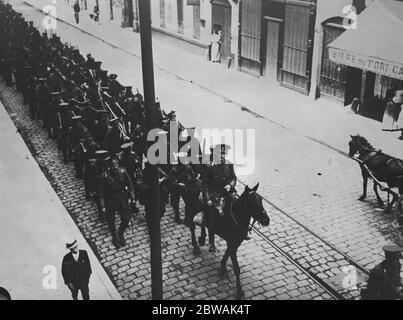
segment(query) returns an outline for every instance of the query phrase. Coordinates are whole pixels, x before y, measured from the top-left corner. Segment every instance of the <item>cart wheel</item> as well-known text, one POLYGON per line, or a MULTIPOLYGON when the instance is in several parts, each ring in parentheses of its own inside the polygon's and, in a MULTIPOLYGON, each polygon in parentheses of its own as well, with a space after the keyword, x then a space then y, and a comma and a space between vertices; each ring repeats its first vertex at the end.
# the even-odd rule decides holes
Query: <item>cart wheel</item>
POLYGON ((400 195, 399 199, 398 199, 394 209, 394 215, 395 221, 394 221, 398 234, 399 239, 400 241, 398 242, 403 242, 403 195, 400 195))

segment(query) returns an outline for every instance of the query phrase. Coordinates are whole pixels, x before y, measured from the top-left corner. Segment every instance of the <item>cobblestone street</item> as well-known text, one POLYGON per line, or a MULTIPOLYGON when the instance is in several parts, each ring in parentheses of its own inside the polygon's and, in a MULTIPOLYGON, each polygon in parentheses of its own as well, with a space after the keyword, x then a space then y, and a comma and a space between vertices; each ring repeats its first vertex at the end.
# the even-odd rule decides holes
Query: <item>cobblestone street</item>
MULTIPOLYGON (((344 267, 351 265, 358 267, 361 277, 383 258, 382 246, 397 241, 392 215, 376 209, 376 201, 371 182, 368 187, 368 199, 364 202, 357 201, 362 191, 362 178, 358 165, 345 155, 348 150, 347 139, 344 148, 330 139, 325 144, 291 129, 294 121, 291 104, 284 105, 284 113, 289 113, 291 121, 280 126, 276 121, 234 108, 233 103, 205 88, 193 84, 165 71, 157 70, 157 89, 163 109, 176 109, 179 120, 187 126, 202 128, 235 128, 256 130, 256 167, 252 175, 240 176, 239 191, 246 184, 253 186, 260 182, 259 192, 265 199, 264 205, 271 219, 271 225, 265 228, 259 227, 252 234, 252 240, 244 242, 238 253, 246 299, 334 299, 315 278, 328 284, 345 299, 358 299, 359 291, 342 288, 340 277, 344 267), (234 120, 228 125, 228 114, 234 120)), ((73 163, 65 165, 55 142, 49 139, 41 123, 30 119, 27 106, 22 105, 22 96, 0 82, 0 98, 41 168, 124 299, 150 299, 149 239, 143 210, 137 215, 133 228, 127 232, 127 246, 118 250, 113 246, 106 224, 99 222, 95 204, 85 199, 83 182, 75 178, 73 163)), ((203 247, 201 256, 195 257, 192 252, 189 230, 184 226, 175 224, 172 210, 169 206, 161 224, 163 256, 164 299, 232 299, 236 297, 235 278, 230 264, 228 278, 219 274, 220 260, 225 250, 225 242, 218 240, 218 253, 209 253, 207 247, 203 247)), ((96 48, 96 56, 110 72, 118 74, 123 84, 141 84, 141 60, 69 25, 59 22, 58 34, 66 41, 76 43, 84 54, 96 48)), ((42 14, 18 0, 19 8, 39 25, 42 14)), ((326 122, 320 122, 313 118, 311 132, 326 132, 326 122)), ((165 44, 157 43, 159 49, 166 47, 168 52, 173 49, 165 44)), ((366 129, 356 128, 360 133, 366 129)))
MULTIPOLYGON (((111 243, 111 237, 106 225, 99 222, 95 204, 86 200, 82 181, 76 179, 72 164, 65 165, 54 141, 49 140, 45 131, 41 124, 30 119, 28 108, 21 103, 21 97, 13 90, 0 83, 1 99, 41 168, 101 262, 123 297, 127 299, 150 299, 149 241, 143 210, 139 213, 132 231, 128 232, 128 246, 117 251, 111 243)), ((182 225, 178 226, 173 221, 173 213, 170 208, 162 221, 162 234, 164 289, 164 299, 233 299, 236 295, 233 273, 230 271, 228 278, 219 276, 219 262, 225 249, 223 241, 218 242, 218 253, 208 253, 207 248, 203 248, 201 257, 193 257, 189 231, 182 225)), ((312 299, 317 298, 328 299, 332 297, 293 265, 282 255, 255 234, 253 240, 243 245, 239 251, 239 255, 242 267, 242 277, 247 299, 312 299)))

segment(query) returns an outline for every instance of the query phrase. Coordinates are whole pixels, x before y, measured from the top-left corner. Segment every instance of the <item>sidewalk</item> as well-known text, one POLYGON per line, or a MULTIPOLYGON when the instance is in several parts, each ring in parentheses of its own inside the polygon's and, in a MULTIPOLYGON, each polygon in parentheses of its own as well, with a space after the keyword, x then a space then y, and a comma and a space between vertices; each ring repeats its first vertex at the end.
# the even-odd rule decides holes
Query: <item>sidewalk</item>
MULTIPOLYGON (((154 40, 154 62, 157 69, 177 76, 182 79, 211 92, 233 104, 236 108, 250 111, 263 117, 270 122, 288 129, 344 153, 348 153, 348 143, 351 134, 359 134, 366 137, 374 146, 394 156, 403 158, 402 142, 397 139, 398 134, 385 133, 381 131, 383 127, 381 123, 347 112, 345 108, 327 99, 320 99, 314 102, 311 98, 282 87, 275 83, 233 70, 226 69, 222 66, 204 61, 202 57, 184 51, 178 52, 179 49, 162 41, 154 40)), ((132 32, 130 28, 126 29, 121 28, 115 23, 102 23, 100 27, 92 21, 86 14, 82 15, 79 26, 74 23, 74 18, 69 7, 64 2, 58 2, 57 9, 57 18, 123 51, 139 58, 141 55, 139 34, 132 32)), ((47 4, 51 4, 52 0, 26 0, 24 1, 40 10, 47 4)), ((123 84, 132 85, 124 82, 124 75, 119 75, 119 79, 123 84)))
POLYGON ((71 300, 71 293, 64 284, 61 274, 61 264, 63 256, 67 253, 65 246, 66 239, 77 239, 80 247, 88 252, 93 272, 90 279, 90 297, 95 300, 102 299, 122 299, 97 259, 35 161, 0 101, 0 144, 1 148, 0 161, 0 200, 1 215, 0 230, 0 286, 6 288, 10 293, 13 300, 29 299, 36 300, 71 300), (50 274, 50 270, 44 266, 54 267, 57 272, 56 289, 44 289, 43 283, 50 274))

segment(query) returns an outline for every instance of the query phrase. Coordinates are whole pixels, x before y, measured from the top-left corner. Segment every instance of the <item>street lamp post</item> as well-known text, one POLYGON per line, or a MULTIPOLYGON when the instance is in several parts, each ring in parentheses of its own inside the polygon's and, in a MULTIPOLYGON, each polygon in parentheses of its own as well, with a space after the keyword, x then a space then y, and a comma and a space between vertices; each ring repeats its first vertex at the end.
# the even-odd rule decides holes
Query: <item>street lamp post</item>
MULTIPOLYGON (((158 111, 155 102, 154 73, 153 64, 152 38, 151 29, 151 13, 150 0, 139 0, 140 31, 141 43, 141 52, 144 96, 146 115, 147 129, 150 130, 158 127, 158 111)), ((149 175, 150 187, 149 193, 150 201, 146 212, 150 226, 151 275, 152 297, 153 300, 162 300, 163 296, 162 281, 161 243, 160 220, 160 210, 159 173, 158 165, 147 164, 150 170, 147 170, 149 175)))

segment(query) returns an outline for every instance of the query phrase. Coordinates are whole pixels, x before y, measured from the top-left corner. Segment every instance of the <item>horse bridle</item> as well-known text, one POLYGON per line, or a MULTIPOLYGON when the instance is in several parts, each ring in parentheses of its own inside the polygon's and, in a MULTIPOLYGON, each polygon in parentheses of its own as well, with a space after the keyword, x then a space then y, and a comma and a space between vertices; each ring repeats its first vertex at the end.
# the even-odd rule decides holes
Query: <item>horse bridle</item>
MULTIPOLYGON (((253 228, 255 223, 256 223, 256 219, 252 216, 251 215, 252 221, 252 223, 249 223, 248 228, 246 229, 241 226, 240 226, 233 213, 232 207, 234 203, 233 201, 232 203, 231 201, 229 211, 230 209, 230 214, 237 228, 239 229, 247 234, 251 232, 253 228)), ((243 205, 244 207, 246 206, 244 205, 243 205)))
POLYGON ((376 156, 378 154, 382 152, 381 150, 371 149, 367 147, 360 145, 359 144, 357 152, 358 151, 367 151, 369 152, 368 156, 364 159, 362 161, 364 165, 368 160, 369 160, 376 156), (370 154, 373 153, 372 155, 370 154))

